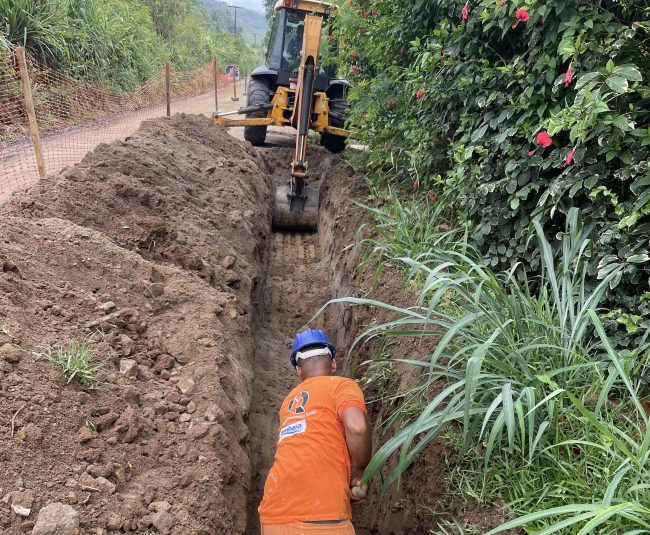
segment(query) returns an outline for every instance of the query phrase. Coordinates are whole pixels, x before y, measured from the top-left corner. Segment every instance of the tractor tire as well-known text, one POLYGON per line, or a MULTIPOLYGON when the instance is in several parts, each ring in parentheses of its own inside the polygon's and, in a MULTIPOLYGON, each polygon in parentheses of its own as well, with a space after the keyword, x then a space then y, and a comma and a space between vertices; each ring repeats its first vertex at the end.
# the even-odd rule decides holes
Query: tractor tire
MULTIPOLYGON (((321 145, 325 147, 329 152, 336 154, 342 152, 346 146, 346 138, 332 134, 326 133, 321 133, 321 145)), ((329 101, 330 110, 335 113, 342 116, 346 116, 346 101, 341 97, 329 101)), ((345 121, 341 121, 331 117, 331 125, 335 127, 342 128, 345 126, 345 121)))
MULTIPOLYGON (((252 78, 248 87, 247 106, 254 106, 268 104, 271 102, 269 87, 266 80, 262 78, 252 78)), ((262 126, 244 126, 244 139, 255 146, 262 146, 265 142, 267 131, 267 125, 262 126)), ((249 113, 245 116, 248 118, 266 118, 269 112, 261 110, 249 113)))
POLYGON ((346 138, 332 134, 322 133, 320 142, 327 150, 334 154, 337 154, 343 151, 346 147, 346 138))

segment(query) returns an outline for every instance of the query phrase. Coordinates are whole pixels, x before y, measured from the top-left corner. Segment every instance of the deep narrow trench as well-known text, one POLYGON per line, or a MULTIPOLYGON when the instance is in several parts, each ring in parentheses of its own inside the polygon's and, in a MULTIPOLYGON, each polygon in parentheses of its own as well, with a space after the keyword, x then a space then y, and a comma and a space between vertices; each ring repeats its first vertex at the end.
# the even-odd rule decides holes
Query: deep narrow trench
MULTIPOLYGON (((339 305, 328 307, 323 314, 307 325, 315 313, 332 298, 368 290, 373 282, 372 278, 357 277, 362 250, 351 246, 358 237, 359 228, 368 220, 354 205, 354 200, 367 198, 368 192, 362 178, 349 166, 323 149, 311 146, 309 152, 311 183, 321 190, 319 233, 312 234, 271 233, 266 242, 266 253, 263 260, 265 274, 256 293, 254 379, 248 422, 250 433, 251 480, 247 506, 246 534, 259 535, 258 506, 262 497, 265 480, 273 462, 277 438, 278 410, 283 400, 298 380, 289 361, 290 346, 295 333, 306 327, 324 328, 337 345, 339 370, 359 376, 355 358, 345 354, 361 328, 377 319, 376 312, 369 310, 363 312, 339 305)), ((380 492, 380 481, 372 483, 369 499, 352 506, 352 519, 357 535, 383 534, 390 535, 427 533, 437 525, 436 516, 464 514, 464 502, 453 509, 445 502, 444 482, 447 475, 449 448, 441 443, 428 449, 426 464, 403 480, 401 486, 393 486, 385 495, 380 492), (430 514, 423 504, 432 504, 437 508, 430 514)), ((285 147, 264 148, 260 151, 267 164, 274 188, 286 182, 293 150, 285 147)), ((382 275, 382 295, 408 306, 410 295, 404 291, 401 275, 382 275)), ((409 340, 396 353, 409 354, 413 349, 409 340)), ((356 359, 367 357, 372 348, 354 352, 356 359)))
MULTIPOLYGON (((292 339, 296 332, 304 328, 316 310, 328 300, 330 295, 325 268, 321 260, 321 250, 318 234, 307 234, 273 232, 268 240, 266 279, 257 305, 258 317, 255 339, 256 351, 254 362, 254 374, 253 393, 248 423, 250 431, 250 449, 252 468, 251 488, 248 499, 246 534, 259 534, 259 523, 257 508, 262 497, 265 479, 272 464, 275 450, 279 408, 283 400, 297 381, 293 367, 289 364, 289 350, 292 339)), ((287 163, 291 157, 290 150, 282 148, 262 149, 271 169, 274 187, 285 182, 287 177, 287 163)), ((323 314, 309 326, 315 328, 326 328, 327 316, 323 314)), ((317 159, 321 166, 327 166, 331 160, 317 159)), ((314 178, 317 178, 319 164, 314 164, 314 178)))

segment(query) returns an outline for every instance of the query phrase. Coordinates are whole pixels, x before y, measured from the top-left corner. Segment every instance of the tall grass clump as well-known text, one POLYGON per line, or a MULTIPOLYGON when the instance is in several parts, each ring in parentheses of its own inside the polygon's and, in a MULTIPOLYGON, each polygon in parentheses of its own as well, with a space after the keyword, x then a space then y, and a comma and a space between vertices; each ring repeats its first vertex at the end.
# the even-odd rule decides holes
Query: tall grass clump
POLYGON ((114 91, 126 91, 150 79, 159 71, 164 62, 171 61, 178 70, 191 70, 203 67, 214 57, 219 57, 220 68, 229 63, 237 63, 245 70, 251 71, 260 60, 258 52, 249 47, 241 37, 215 32, 200 0, 0 0, 0 50, 22 45, 38 63, 56 69, 73 78, 103 85, 114 91))
MULTIPOLYGON (((385 266, 396 259, 403 258, 419 259, 430 254, 432 250, 443 251, 452 248, 457 251, 469 254, 473 256, 477 254, 468 241, 469 236, 467 227, 459 227, 449 212, 448 205, 443 199, 431 203, 427 196, 416 196, 403 200, 389 188, 382 196, 379 189, 375 194, 384 199, 375 206, 370 206, 360 203, 355 203, 374 217, 372 226, 362 225, 357 234, 357 244, 365 251, 359 268, 364 269, 374 260, 378 260, 375 270, 375 282, 377 282, 385 266)), ((421 273, 418 269, 405 265, 406 278, 410 281, 421 273)))
POLYGON ((460 490, 481 500, 506 499, 515 520, 490 533, 521 526, 532 534, 645 533, 650 529, 650 472, 647 468, 650 448, 649 417, 644 407, 650 358, 646 335, 639 346, 621 353, 614 350, 601 323, 599 307, 611 283, 619 275, 617 267, 595 283, 590 283, 591 251, 590 229, 582 226, 577 208, 569 211, 557 261, 540 225, 535 222, 532 239, 540 254, 540 275, 527 275, 520 264, 505 272, 494 273, 481 261, 453 248, 422 253, 418 258, 398 257, 407 270, 417 272, 424 282, 414 307, 402 308, 370 299, 344 298, 335 301, 370 306, 394 312, 394 320, 370 327, 354 344, 377 335, 439 338, 435 351, 423 357, 404 356, 400 361, 421 370, 419 384, 400 394, 404 403, 384 424, 387 440, 374 456, 366 472, 366 480, 378 475, 388 459, 395 455, 396 462, 384 478, 384 488, 397 480, 434 438, 449 431, 461 431, 460 463, 451 476, 460 490))
POLYGON ((55 65, 65 60, 69 54, 66 39, 68 31, 65 9, 62 9, 61 2, 50 0, 0 0, 0 41, 6 49, 10 43, 21 46, 46 64, 55 65))

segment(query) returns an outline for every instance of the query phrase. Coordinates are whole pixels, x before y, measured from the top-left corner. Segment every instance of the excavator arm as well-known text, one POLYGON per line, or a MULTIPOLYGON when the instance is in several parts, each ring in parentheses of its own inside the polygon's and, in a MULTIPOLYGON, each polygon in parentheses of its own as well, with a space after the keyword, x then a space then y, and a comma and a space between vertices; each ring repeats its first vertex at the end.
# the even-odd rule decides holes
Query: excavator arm
MULTIPOLYGON (((297 16, 292 22, 292 32, 296 27, 296 21, 300 20, 303 30, 299 67, 296 71, 288 72, 289 85, 285 81, 276 87, 272 102, 258 102, 240 110, 213 115, 214 124, 226 126, 244 126, 249 128, 273 126, 293 126, 297 131, 294 152, 287 184, 276 189, 273 217, 273 228, 297 231, 312 231, 317 229, 319 216, 319 190, 308 184, 308 167, 307 155, 309 131, 314 130, 324 136, 334 136, 341 139, 351 136, 350 132, 331 123, 334 118, 339 126, 342 121, 341 116, 331 109, 327 93, 321 90, 316 91, 316 80, 319 69, 321 40, 325 21, 333 8, 329 3, 313 0, 280 0, 275 4, 276 11, 281 9, 294 10, 304 13, 304 20, 297 16), (232 119, 228 116, 237 114, 251 114, 255 117, 232 119)), ((279 18, 286 23, 286 18, 279 18)))
POLYGON ((296 87, 296 100, 291 121, 295 125, 297 132, 294 156, 291 166, 291 176, 288 185, 279 187, 276 194, 273 222, 274 227, 298 230, 313 230, 318 226, 319 191, 306 184, 308 166, 307 157, 308 136, 312 120, 315 81, 318 70, 323 20, 321 15, 306 15, 304 23, 304 36, 296 87))

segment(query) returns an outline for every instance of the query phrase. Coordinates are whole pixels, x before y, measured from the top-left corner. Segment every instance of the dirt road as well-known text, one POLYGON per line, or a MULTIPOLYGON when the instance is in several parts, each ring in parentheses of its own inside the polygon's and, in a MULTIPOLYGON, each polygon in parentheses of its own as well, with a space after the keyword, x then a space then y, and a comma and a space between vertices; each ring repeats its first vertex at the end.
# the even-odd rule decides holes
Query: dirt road
MULTIPOLYGON (((99 120, 89 124, 77 127, 71 127, 57 133, 42 135, 42 142, 47 175, 58 173, 65 167, 80 161, 85 154, 95 149, 100 143, 109 143, 132 135, 144 120, 164 116, 166 112, 166 106, 162 105, 112 117, 106 120, 99 120)), ((28 186, 37 181, 37 169, 31 141, 27 137, 24 141, 7 145, 0 153, 0 201, 16 189, 28 186)), ((215 109, 214 93, 210 92, 199 96, 172 102, 171 107, 172 115, 179 113, 211 115, 215 109)), ((240 101, 232 101, 233 90, 230 86, 219 91, 219 111, 231 111, 245 105, 244 85, 243 81, 238 84, 237 94, 240 101)))

